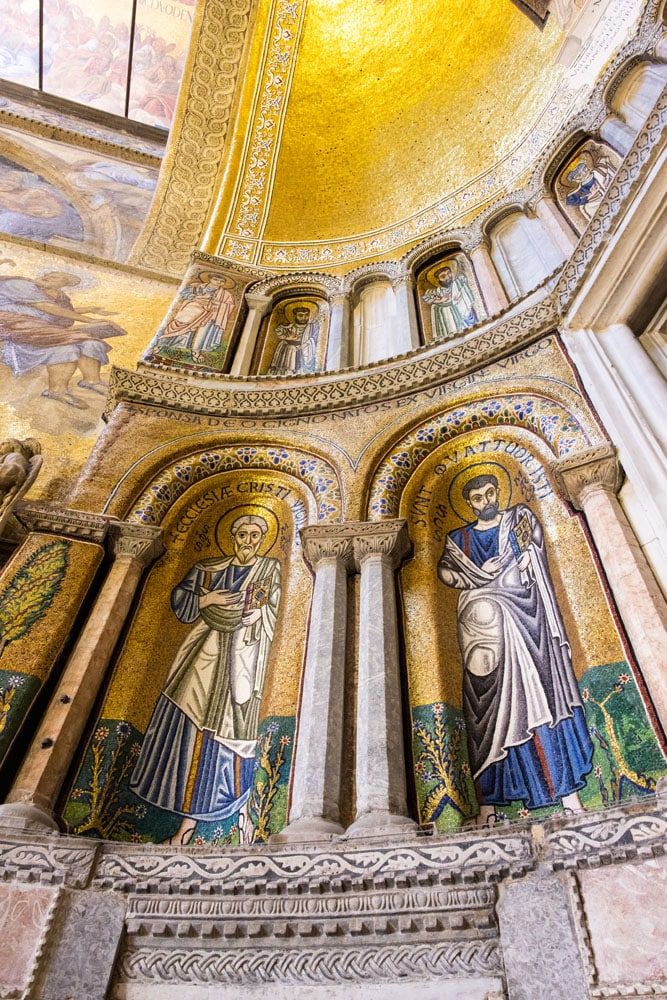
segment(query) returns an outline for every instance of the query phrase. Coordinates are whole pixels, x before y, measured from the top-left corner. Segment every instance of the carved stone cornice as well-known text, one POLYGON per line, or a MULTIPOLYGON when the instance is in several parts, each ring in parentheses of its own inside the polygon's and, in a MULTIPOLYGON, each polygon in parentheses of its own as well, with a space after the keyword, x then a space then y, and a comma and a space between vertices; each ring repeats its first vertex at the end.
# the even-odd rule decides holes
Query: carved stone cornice
POLYGON ((288 274, 268 277, 251 286, 249 293, 267 295, 274 299, 277 293, 292 291, 295 286, 304 285, 314 288, 327 295, 339 293, 342 289, 342 279, 331 274, 320 272, 292 272, 288 274))
POLYGON ((272 304, 272 298, 266 295, 259 294, 255 292, 246 292, 245 299, 248 308, 257 312, 262 316, 265 316, 268 312, 272 304))
POLYGON ((19 501, 13 512, 17 519, 28 531, 49 533, 101 544, 104 542, 110 525, 114 519, 110 517, 61 507, 56 503, 45 501, 19 501))
POLYGON ((109 527, 109 531, 112 553, 116 559, 128 559, 137 563, 142 567, 147 567, 164 553, 163 534, 161 527, 138 524, 134 522, 113 522, 109 527))
POLYGON ((407 529, 407 521, 402 518, 378 522, 361 522, 357 524, 354 539, 354 552, 355 564, 360 571, 363 564, 367 559, 378 557, 390 560, 393 568, 398 568, 411 551, 412 546, 407 529))
POLYGON ((402 286, 406 286, 412 292, 416 287, 416 277, 410 272, 405 272, 396 276, 391 279, 392 288, 395 290, 402 286))
POLYGON ((314 572, 322 562, 333 560, 340 561, 349 573, 354 566, 353 549, 354 535, 356 528, 356 524, 347 524, 343 525, 313 525, 302 528, 300 534, 304 559, 314 572))
POLYGON ((606 443, 582 452, 577 453, 554 464, 553 470, 562 495, 578 510, 585 510, 587 499, 594 493, 602 491, 616 495, 620 489, 624 476, 614 447, 606 443))

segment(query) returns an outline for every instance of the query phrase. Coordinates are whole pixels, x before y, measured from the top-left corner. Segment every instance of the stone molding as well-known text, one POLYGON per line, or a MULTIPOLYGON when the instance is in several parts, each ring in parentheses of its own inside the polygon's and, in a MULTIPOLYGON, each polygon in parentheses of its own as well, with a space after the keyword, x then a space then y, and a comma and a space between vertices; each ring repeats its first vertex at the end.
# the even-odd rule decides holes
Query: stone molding
POLYGON ((264 294, 260 294, 256 292, 245 292, 245 300, 249 309, 259 312, 262 317, 267 314, 273 303, 272 298, 264 294))
POLYGON ((88 885, 93 874, 93 869, 98 853, 99 843, 78 838, 54 835, 15 834, 3 829, 0 833, 0 880, 7 881, 63 885, 73 888, 82 888, 88 885))
POLYGON ((321 562, 332 560, 341 561, 349 574, 353 566, 353 553, 354 533, 349 524, 339 525, 313 525, 302 528, 300 534, 304 559, 311 569, 316 571, 321 562))
POLYGON ((622 486, 624 476, 615 449, 612 445, 606 443, 570 456, 554 464, 553 469, 556 480, 563 495, 577 510, 584 510, 587 498, 592 493, 601 490, 616 495, 622 486))
POLYGON ((268 295, 273 301, 278 293, 291 292, 293 288, 303 284, 316 288, 321 292, 332 295, 343 291, 341 278, 327 273, 315 271, 311 272, 291 272, 286 275, 281 275, 266 277, 250 287, 249 294, 268 295))
POLYGON ((110 525, 109 532, 111 539, 111 549, 116 559, 128 559, 145 568, 152 564, 164 551, 162 528, 130 522, 115 522, 110 525))
POLYGON ((354 553, 355 563, 360 573, 364 562, 368 559, 376 557, 389 559, 393 568, 398 568, 411 551, 412 546, 407 529, 407 521, 403 518, 377 522, 360 522, 354 538, 354 553))
POLYGON ((101 545, 105 539, 110 525, 114 519, 110 517, 61 507, 59 504, 46 501, 20 501, 14 509, 13 513, 22 526, 32 532, 44 532, 96 543, 101 545))

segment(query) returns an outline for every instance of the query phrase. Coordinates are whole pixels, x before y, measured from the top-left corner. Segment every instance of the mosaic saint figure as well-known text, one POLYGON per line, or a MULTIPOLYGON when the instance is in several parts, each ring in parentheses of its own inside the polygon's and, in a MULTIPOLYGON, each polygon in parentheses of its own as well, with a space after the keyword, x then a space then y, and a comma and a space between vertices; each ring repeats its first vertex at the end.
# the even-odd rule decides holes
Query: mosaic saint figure
POLYGON ((35 279, 16 276, 0 278, 0 343, 3 361, 17 377, 42 366, 47 370, 47 387, 42 396, 78 409, 86 409, 88 405, 71 391, 71 379, 79 372, 78 387, 106 397, 107 385, 101 378, 101 367, 107 363, 110 347, 105 340, 126 335, 126 331, 114 322, 100 321, 99 316, 115 315, 106 310, 91 306, 81 309, 75 307, 65 289, 80 284, 80 277, 66 272, 53 271, 35 279))
POLYGON ((604 155, 599 155, 594 158, 589 152, 585 152, 566 168, 564 180, 567 189, 566 204, 579 210, 587 222, 593 217, 614 174, 615 170, 614 165, 609 158, 604 155))
POLYGON ((479 320, 474 295, 467 277, 458 263, 454 259, 434 274, 439 286, 427 290, 422 298, 431 308, 431 319, 433 335, 436 340, 447 339, 475 325, 479 320))
POLYGON ((247 802, 251 792, 260 704, 281 593, 280 565, 277 559, 257 554, 268 529, 266 519, 254 514, 239 516, 230 527, 233 555, 197 563, 173 591, 170 605, 181 622, 195 624, 177 652, 151 720, 130 783, 135 793, 153 805, 182 815, 182 824, 168 843, 188 844, 198 821, 218 822, 238 813, 242 839, 248 836, 247 802))
POLYGON ((316 353, 320 327, 317 307, 314 315, 309 306, 299 304, 291 309, 287 306, 284 313, 288 323, 277 326, 275 332, 278 342, 269 365, 268 373, 280 375, 304 373, 314 371, 316 366, 316 353))
POLYGON ((178 305, 160 333, 158 347, 164 342, 169 346, 191 351, 194 361, 202 361, 205 353, 213 352, 221 345, 224 333, 235 306, 234 298, 229 290, 232 286, 231 278, 211 272, 202 272, 180 289, 178 305))
POLYGON ((464 668, 464 705, 470 762, 480 809, 478 824, 494 823, 496 806, 520 800, 529 809, 558 804, 573 812, 583 809, 578 794, 592 765, 593 748, 571 659, 571 652, 549 569, 541 524, 527 505, 520 503, 501 511, 498 479, 490 473, 468 479, 462 493, 475 520, 449 533, 437 573, 444 584, 458 589, 457 632, 464 668))

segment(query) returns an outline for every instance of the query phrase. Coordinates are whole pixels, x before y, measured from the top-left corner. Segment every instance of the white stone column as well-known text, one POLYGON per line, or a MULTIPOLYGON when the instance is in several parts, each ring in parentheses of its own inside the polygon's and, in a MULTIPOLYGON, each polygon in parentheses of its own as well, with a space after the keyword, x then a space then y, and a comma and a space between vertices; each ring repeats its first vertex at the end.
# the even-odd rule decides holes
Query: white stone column
POLYGON ((636 137, 636 132, 617 114, 611 113, 602 124, 599 129, 600 138, 606 142, 621 156, 625 157, 633 144, 636 137))
POLYGON ((415 349, 421 345, 421 338, 416 303, 416 282, 414 276, 408 272, 393 279, 392 284, 396 298, 396 345, 397 353, 404 353, 415 349))
POLYGON ((667 728, 667 605, 617 498, 623 479, 623 475, 613 447, 602 445, 560 461, 554 468, 563 494, 577 509, 583 511, 623 622, 650 695, 663 726, 667 728))
POLYGON ((272 301, 269 297, 261 295, 246 294, 245 298, 249 309, 245 322, 233 359, 230 374, 238 376, 243 376, 249 374, 262 320, 269 310, 272 301))
POLYGON ((491 255, 488 241, 484 238, 469 249, 469 255, 482 295, 489 316, 494 316, 504 311, 509 305, 509 300, 491 255))
POLYGON ((116 644, 130 609, 143 572, 162 552, 161 529, 127 522, 110 523, 109 531, 114 559, 84 627, 65 666, 62 676, 4 805, 0 805, 0 825, 39 826, 54 828, 53 811, 63 783, 73 760, 104 680, 116 644))
POLYGON ((579 238, 550 194, 545 192, 535 204, 534 210, 536 215, 550 234, 558 247, 563 254, 565 259, 569 259, 578 242, 579 238))
POLYGON ((347 576, 353 565, 353 533, 350 525, 308 526, 301 531, 304 558, 315 574, 296 742, 288 826, 272 840, 282 842, 323 840, 342 833, 339 804, 341 785, 347 625, 347 576))
POLYGON ((344 292, 331 294, 329 301, 331 309, 326 361, 326 371, 335 371, 351 365, 350 350, 351 311, 349 295, 344 292))
POLYGON ((359 657, 356 723, 356 803, 355 820, 345 833, 347 837, 376 835, 417 826, 408 815, 402 708, 395 572, 411 549, 405 519, 391 521, 360 524, 354 542, 355 561, 361 575, 360 590, 359 657))
POLYGON ((562 332, 562 338, 586 389, 610 437, 617 448, 627 479, 620 496, 634 530, 641 539, 647 557, 663 590, 667 595, 667 470, 665 452, 647 417, 642 397, 642 379, 634 380, 633 368, 637 363, 641 372, 644 361, 635 357, 637 351, 644 352, 640 343, 630 343, 628 357, 617 365, 608 355, 609 342, 604 342, 597 333, 589 329, 562 332), (633 392, 629 389, 626 379, 631 381, 633 392))

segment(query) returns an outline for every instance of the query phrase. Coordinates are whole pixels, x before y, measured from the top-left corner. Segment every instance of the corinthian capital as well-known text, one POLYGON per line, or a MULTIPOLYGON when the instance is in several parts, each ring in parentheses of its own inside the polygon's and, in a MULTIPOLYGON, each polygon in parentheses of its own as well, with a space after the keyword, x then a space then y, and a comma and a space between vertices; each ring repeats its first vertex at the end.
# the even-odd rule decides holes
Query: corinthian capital
POLYGON ((315 525, 306 527, 301 530, 301 536, 304 558, 313 571, 324 560, 339 560, 343 562, 348 572, 353 568, 353 550, 354 534, 357 526, 352 524, 342 525, 315 525))
POLYGON ((356 565, 360 569, 364 561, 370 558, 379 556, 390 559, 396 569, 411 551, 411 545, 407 530, 407 521, 403 518, 378 522, 363 522, 356 525, 354 544, 354 556, 356 565))
POLYGON ((162 539, 162 528, 129 522, 115 522, 110 525, 109 530, 113 555, 117 559, 125 558, 136 562, 144 567, 148 566, 161 555, 164 550, 162 539))
POLYGON ((587 497, 600 490, 610 493, 617 494, 622 484, 624 476, 616 454, 616 449, 611 445, 606 443, 573 455, 556 463, 553 468, 561 493, 577 510, 584 510, 587 497))

